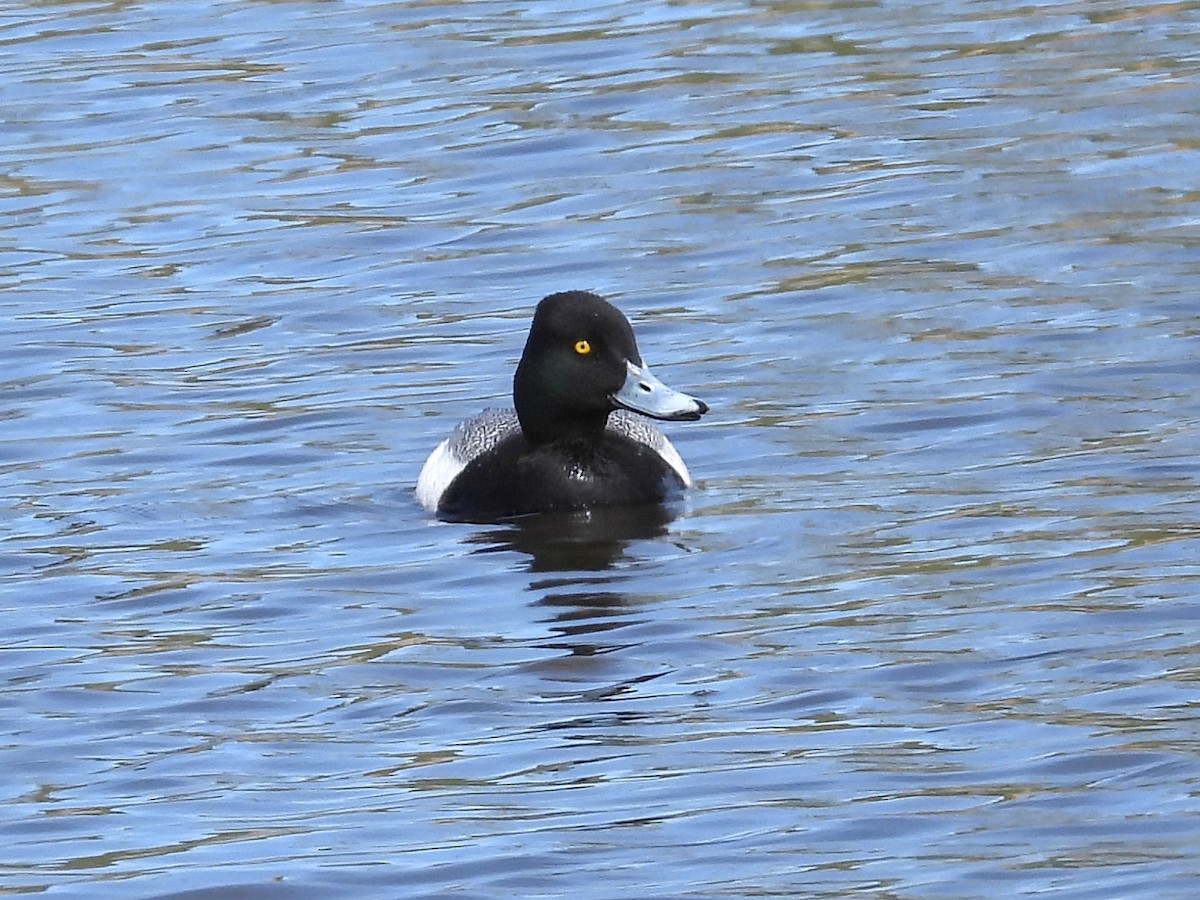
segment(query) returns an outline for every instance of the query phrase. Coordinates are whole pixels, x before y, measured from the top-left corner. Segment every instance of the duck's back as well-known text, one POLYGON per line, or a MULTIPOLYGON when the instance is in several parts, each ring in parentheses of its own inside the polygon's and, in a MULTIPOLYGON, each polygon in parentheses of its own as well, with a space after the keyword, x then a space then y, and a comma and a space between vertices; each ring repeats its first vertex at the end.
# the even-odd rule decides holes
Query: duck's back
POLYGON ((458 424, 450 436, 439 444, 426 460, 419 476, 415 492, 418 503, 431 512, 436 512, 444 492, 472 460, 489 453, 506 438, 521 431, 514 409, 487 408, 474 416, 458 424))
POLYGON ((488 520, 540 511, 659 502, 671 498, 691 484, 690 474, 677 451, 664 435, 642 417, 620 410, 610 415, 603 437, 595 442, 531 445, 522 432, 514 410, 488 409, 460 424, 451 436, 434 450, 422 470, 417 487, 417 500, 426 508, 448 518, 488 520))

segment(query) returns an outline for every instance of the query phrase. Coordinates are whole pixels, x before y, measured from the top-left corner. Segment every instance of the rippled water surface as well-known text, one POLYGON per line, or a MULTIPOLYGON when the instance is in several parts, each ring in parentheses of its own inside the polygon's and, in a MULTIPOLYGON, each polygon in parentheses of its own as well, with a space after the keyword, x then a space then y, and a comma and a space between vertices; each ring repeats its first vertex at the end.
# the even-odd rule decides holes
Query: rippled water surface
POLYGON ((0 14, 0 306, 0 712, 0 891, 79 896, 565 896, 1166 897, 1191 896, 1200 878, 1200 301, 1200 3, 940 2, 230 2, 9 3, 0 14), (658 375, 712 404, 704 422, 669 427, 699 484, 668 524, 612 516, 488 527, 431 522, 411 498, 423 457, 463 416, 504 399, 534 303, 568 287, 601 291, 627 312, 658 375))

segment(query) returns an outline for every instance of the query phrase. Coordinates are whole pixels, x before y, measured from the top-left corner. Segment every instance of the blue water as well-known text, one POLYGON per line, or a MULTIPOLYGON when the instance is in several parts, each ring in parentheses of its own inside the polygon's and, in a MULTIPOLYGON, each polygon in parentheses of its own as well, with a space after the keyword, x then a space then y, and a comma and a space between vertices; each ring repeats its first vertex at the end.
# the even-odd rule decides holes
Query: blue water
POLYGON ((1200 306, 1198 3, 814 3, 230 3, 16 4, 0 13, 0 308, 0 788, 0 892, 61 896, 666 897, 1188 897, 1200 877, 1200 516, 1200 306), (533 306, 547 292, 579 288, 602 292, 628 313, 655 373, 713 406, 703 422, 668 428, 699 484, 668 524, 621 519, 478 527, 430 521, 411 497, 421 462, 461 417, 505 401, 533 306))

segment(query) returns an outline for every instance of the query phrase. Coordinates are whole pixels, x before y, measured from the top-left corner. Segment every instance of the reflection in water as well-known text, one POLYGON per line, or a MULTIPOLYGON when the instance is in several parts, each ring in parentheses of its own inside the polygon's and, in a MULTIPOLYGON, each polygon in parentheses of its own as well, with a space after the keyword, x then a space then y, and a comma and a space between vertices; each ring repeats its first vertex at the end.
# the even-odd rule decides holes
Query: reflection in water
POLYGON ((548 593, 538 601, 538 606, 550 609, 554 613, 546 620, 560 637, 542 644, 547 648, 568 651, 575 657, 597 656, 630 646, 630 641, 616 641, 610 633, 606 640, 599 640, 600 635, 618 631, 641 621, 622 615, 634 604, 631 598, 619 592, 582 592, 578 593, 548 593))
MULTIPOLYGON (((562 512, 544 513, 516 518, 499 528, 480 532, 467 539, 471 543, 487 544, 485 551, 513 550, 530 556, 530 572, 602 571, 610 568, 620 559, 631 542, 656 538, 664 535, 676 512, 669 507, 658 504, 599 508, 562 512)), ((533 589, 551 586, 543 582, 534 582, 533 589)))
POLYGON ((569 652, 572 657, 594 657, 624 648, 629 642, 596 639, 600 634, 614 632, 638 623, 622 613, 637 605, 637 600, 626 593, 609 588, 614 576, 604 573, 621 560, 631 542, 661 538, 677 511, 661 503, 536 514, 515 519, 498 528, 481 531, 468 538, 468 542, 488 545, 481 552, 512 550, 530 556, 530 572, 550 572, 562 574, 531 581, 529 590, 546 592, 536 604, 554 612, 547 621, 560 637, 544 646, 569 652))

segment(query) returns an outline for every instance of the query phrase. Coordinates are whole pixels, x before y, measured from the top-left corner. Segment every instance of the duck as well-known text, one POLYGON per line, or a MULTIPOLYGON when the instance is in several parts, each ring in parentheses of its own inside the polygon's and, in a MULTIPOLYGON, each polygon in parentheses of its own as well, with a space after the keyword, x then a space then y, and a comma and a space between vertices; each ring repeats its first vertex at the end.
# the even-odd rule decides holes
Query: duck
POLYGON ((646 418, 672 422, 699 420, 710 408, 703 401, 668 387, 653 374, 641 356, 630 322, 619 309, 594 292, 573 290, 547 295, 535 308, 527 340, 513 379, 513 408, 488 408, 460 423, 431 453, 420 472, 414 493, 420 506, 437 517, 449 521, 494 522, 537 513, 662 503, 678 499, 694 482, 676 447, 646 418))

